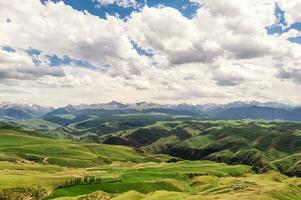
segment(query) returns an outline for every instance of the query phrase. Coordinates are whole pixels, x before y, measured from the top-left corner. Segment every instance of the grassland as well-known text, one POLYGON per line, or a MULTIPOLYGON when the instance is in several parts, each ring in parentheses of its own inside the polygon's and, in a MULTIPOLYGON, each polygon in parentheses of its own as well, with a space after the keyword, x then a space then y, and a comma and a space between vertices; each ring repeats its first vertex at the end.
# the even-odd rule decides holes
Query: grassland
MULTIPOLYGON (((75 199, 88 198, 89 195, 94 196, 100 195, 109 199, 121 200, 134 199, 216 199, 231 199, 235 198, 244 199, 300 199, 301 195, 301 180, 297 178, 290 178, 277 172, 270 172, 263 174, 255 174, 249 166, 238 165, 234 166, 208 161, 183 161, 175 163, 155 163, 151 162, 145 163, 117 163, 89 168, 71 168, 49 165, 33 163, 15 163, 2 161, 0 164, 1 178, 1 188, 7 188, 21 186, 38 185, 52 192, 47 199, 75 199), (83 184, 62 188, 55 189, 66 181, 78 177, 93 176, 102 177, 102 182, 95 184, 83 184)), ((92 197, 89 199, 102 199, 92 197)))
POLYGON ((163 155, 159 155, 145 154, 140 150, 134 148, 123 146, 115 146, 102 144, 80 143, 72 142, 65 140, 58 140, 46 137, 46 136, 32 132, 9 129, 2 129, 0 135, 0 159, 5 160, 22 160, 22 159, 36 162, 68 167, 89 167, 98 166, 99 164, 108 163, 115 161, 126 162, 146 162, 151 161, 158 162, 169 159, 169 156, 163 155))
MULTIPOLYGON (((3 192, 14 194, 10 191, 24 191, 17 188, 30 188, 38 186, 45 190, 45 199, 69 200, 91 199, 114 200, 171 200, 218 199, 229 200, 233 199, 252 200, 301 200, 301 178, 287 176, 279 172, 285 170, 298 172, 300 168, 298 139, 300 135, 299 126, 292 124, 279 125, 271 123, 261 122, 252 126, 260 126, 260 129, 244 130, 248 122, 229 121, 225 128, 225 122, 215 121, 190 121, 174 120, 172 121, 163 121, 137 128, 114 132, 105 137, 122 137, 127 140, 135 140, 136 144, 144 144, 133 147, 116 145, 77 142, 64 139, 55 139, 48 135, 22 129, 9 125, 0 123, 0 200, 3 192), (218 162, 227 161, 228 157, 234 155, 242 159, 257 161, 258 156, 265 158, 269 165, 278 166, 259 173, 252 165, 231 165, 204 160, 185 160, 165 154, 154 154, 169 150, 169 144, 181 149, 200 149, 214 144, 219 147, 222 143, 217 138, 224 142, 228 148, 212 154, 217 158, 224 158, 218 162), (245 140, 265 153, 254 151, 244 147, 235 153, 236 144, 241 144, 245 140), (88 177, 92 177, 100 180, 95 182, 82 181, 88 177), (273 135, 271 142, 263 135, 273 135), (288 130, 289 136, 279 134, 288 130), (280 141, 286 138, 286 144, 280 141), (223 137, 219 135, 223 129, 223 137), (264 130, 258 133, 254 130, 264 130), (232 137, 237 134, 237 138, 232 137)), ((28 195, 18 199, 42 199, 28 195)))
POLYGON ((301 127, 301 123, 289 122, 275 122, 246 120, 232 121, 204 120, 192 120, 188 119, 186 120, 160 121, 144 127, 134 128, 100 136, 98 140, 108 144, 126 144, 130 146, 135 146, 153 153, 163 153, 189 160, 209 160, 231 164, 244 164, 253 166, 257 171, 278 170, 290 176, 301 176, 301 166, 300 168, 301 159, 300 155, 301 151, 301 137, 300 133, 301 127))
POLYGON ((113 174, 118 177, 120 181, 90 185, 79 185, 67 188, 62 188, 54 191, 51 198, 80 196, 100 190, 105 192, 109 198, 116 199, 182 199, 234 199, 232 198, 244 199, 300 199, 301 189, 299 184, 301 183, 299 179, 295 179, 289 178, 276 172, 271 172, 259 175, 252 172, 248 166, 231 166, 205 161, 182 161, 184 162, 155 164, 153 163, 137 164, 133 166, 121 167, 105 167, 90 169, 94 172, 113 174))

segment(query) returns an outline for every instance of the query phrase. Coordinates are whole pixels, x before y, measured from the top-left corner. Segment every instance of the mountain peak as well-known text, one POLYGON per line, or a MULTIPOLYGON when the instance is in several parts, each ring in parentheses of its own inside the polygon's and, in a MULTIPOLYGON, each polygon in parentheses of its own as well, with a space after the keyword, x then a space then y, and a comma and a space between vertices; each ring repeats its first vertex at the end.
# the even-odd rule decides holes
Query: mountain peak
POLYGON ((124 104, 120 102, 114 100, 108 103, 107 104, 107 105, 111 105, 124 106, 124 104))

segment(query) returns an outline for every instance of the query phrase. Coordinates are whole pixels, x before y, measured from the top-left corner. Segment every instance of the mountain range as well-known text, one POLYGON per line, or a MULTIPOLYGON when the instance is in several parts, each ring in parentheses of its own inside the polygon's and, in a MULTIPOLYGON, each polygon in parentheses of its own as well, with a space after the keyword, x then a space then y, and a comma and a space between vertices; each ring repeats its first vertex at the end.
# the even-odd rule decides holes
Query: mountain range
POLYGON ((70 114, 78 116, 87 114, 96 115, 124 114, 145 113, 159 113, 167 115, 179 115, 195 117, 201 117, 217 119, 254 119, 273 120, 296 121, 301 121, 301 107, 297 106, 292 106, 275 102, 269 102, 263 103, 255 101, 247 102, 239 101, 227 104, 200 104, 196 105, 188 104, 178 104, 174 105, 170 104, 161 104, 145 102, 126 104, 115 101, 112 101, 108 103, 92 104, 70 105, 63 107, 56 108, 39 106, 34 104, 26 104, 4 103, 0 104, 0 119, 11 120, 18 120, 49 117, 53 116, 70 114))

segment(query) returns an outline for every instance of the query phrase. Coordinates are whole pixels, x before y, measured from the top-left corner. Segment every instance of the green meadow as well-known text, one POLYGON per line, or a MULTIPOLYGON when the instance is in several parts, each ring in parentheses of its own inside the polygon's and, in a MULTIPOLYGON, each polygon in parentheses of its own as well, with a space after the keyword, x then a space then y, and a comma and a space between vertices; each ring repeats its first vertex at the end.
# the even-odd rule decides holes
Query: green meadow
MULTIPOLYGON (((161 122, 144 126, 148 131, 134 132, 138 129, 114 133, 125 138, 139 138, 140 143, 146 142, 144 146, 128 146, 80 142, 68 139, 58 139, 43 133, 17 127, 13 125, 1 124, 0 137, 0 199, 41 199, 78 200, 82 199, 123 200, 155 200, 210 199, 275 200, 301 200, 301 179, 297 176, 289 176, 274 168, 259 172, 254 166, 245 164, 235 164, 211 161, 203 159, 195 160, 184 159, 175 155, 162 152, 164 145, 174 144, 179 148, 195 148, 207 145, 218 144, 210 134, 202 135, 200 130, 191 121, 189 126, 180 121, 175 121, 171 123, 161 122), (180 140, 183 128, 190 133, 192 137, 180 140), (160 137, 154 133, 154 127, 161 127, 160 137), (149 140, 154 143, 147 144, 149 140), (171 130, 175 134, 170 134, 171 130)), ((288 151, 281 153, 280 149, 269 153, 277 158, 270 163, 285 169, 296 167, 295 162, 298 158, 298 152, 288 157, 288 151)), ((210 124, 219 122, 203 122, 203 129, 213 131, 213 134, 218 134, 215 130, 223 129, 216 125, 214 131, 210 124)), ((242 125, 238 122, 228 121, 228 125, 235 126, 242 125)), ((269 128, 276 125, 264 124, 269 128)), ((228 147, 229 155, 233 149, 228 147)), ((258 143, 263 139, 257 139, 258 143)), ((290 144, 291 149, 295 148, 290 144)), ((293 133, 298 135, 297 131, 293 133)))

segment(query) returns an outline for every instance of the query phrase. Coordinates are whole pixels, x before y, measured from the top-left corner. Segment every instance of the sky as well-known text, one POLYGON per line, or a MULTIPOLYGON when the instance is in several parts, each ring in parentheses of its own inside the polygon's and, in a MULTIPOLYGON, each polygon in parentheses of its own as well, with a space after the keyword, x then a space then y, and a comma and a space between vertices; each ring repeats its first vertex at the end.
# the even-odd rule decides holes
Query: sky
POLYGON ((244 101, 277 102, 301 105, 301 12, 301 0, 127 0, 12 0, 8 1, 0 0, 0 102, 8 102, 54 106, 61 106, 69 104, 86 104, 108 102, 113 100, 129 103, 143 101, 174 104, 181 103, 197 104, 216 103, 227 103, 235 101, 244 101))

